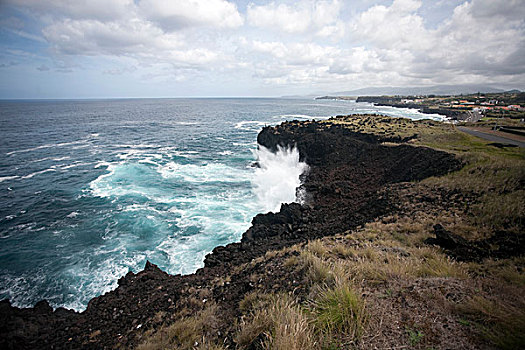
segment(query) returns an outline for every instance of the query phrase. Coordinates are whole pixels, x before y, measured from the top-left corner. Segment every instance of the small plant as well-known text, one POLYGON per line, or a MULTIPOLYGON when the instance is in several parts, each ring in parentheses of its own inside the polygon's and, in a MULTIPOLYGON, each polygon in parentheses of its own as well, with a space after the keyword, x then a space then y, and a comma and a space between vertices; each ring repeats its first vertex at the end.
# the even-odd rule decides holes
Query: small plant
POLYGON ((310 241, 307 246, 307 250, 313 254, 318 257, 322 257, 328 253, 328 249, 326 248, 321 240, 313 240, 315 241, 310 241))
POLYGON ((363 333, 368 318, 365 309, 365 302, 357 292, 347 283, 341 283, 337 287, 325 289, 313 303, 313 310, 316 326, 323 332, 329 334, 335 332, 343 333, 354 339, 360 338, 363 333))
POLYGON ((336 278, 329 263, 309 252, 303 252, 301 255, 301 259, 304 266, 308 272, 308 279, 311 284, 315 284, 317 283, 333 285, 335 282, 336 278))
POLYGON ((424 333, 421 331, 417 329, 413 329, 408 327, 406 329, 409 339, 410 345, 413 346, 414 346, 420 342, 424 337, 424 333))
POLYGON ((266 295, 267 301, 266 305, 262 305, 252 304, 254 308, 245 320, 241 322, 239 330, 236 335, 234 340, 241 349, 248 348, 277 349, 303 350, 317 349, 317 344, 314 330, 310 323, 308 316, 299 305, 296 300, 286 295, 266 295))
POLYGON ((470 322, 467 320, 463 319, 459 319, 458 321, 461 325, 466 326, 470 326, 470 322))

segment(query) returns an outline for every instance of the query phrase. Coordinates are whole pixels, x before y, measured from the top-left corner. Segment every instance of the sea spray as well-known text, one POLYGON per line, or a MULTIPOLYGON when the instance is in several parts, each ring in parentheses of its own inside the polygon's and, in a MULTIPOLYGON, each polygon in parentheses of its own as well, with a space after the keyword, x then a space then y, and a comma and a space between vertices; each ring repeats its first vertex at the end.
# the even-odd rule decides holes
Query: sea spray
POLYGON ((299 152, 296 147, 289 148, 285 148, 278 146, 277 152, 273 153, 268 149, 263 146, 259 145, 256 153, 259 167, 255 172, 253 180, 253 188, 262 208, 266 212, 271 211, 275 212, 278 211, 282 203, 290 203, 296 201, 296 189, 301 185, 300 176, 308 170, 308 165, 304 162, 300 162, 299 152))

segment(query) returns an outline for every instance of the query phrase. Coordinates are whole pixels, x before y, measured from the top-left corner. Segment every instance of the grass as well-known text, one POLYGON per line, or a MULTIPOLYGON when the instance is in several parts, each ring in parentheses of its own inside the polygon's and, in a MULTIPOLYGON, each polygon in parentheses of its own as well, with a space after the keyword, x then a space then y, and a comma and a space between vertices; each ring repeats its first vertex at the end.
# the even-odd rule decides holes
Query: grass
POLYGON ((478 329, 482 336, 501 349, 523 349, 525 346, 525 309, 516 307, 497 300, 489 300, 488 298, 480 296, 474 296, 465 303, 458 305, 457 309, 459 314, 470 320, 478 329))
POLYGON ((352 339, 357 339, 362 336, 367 320, 367 315, 365 309, 365 303, 363 299, 349 283, 343 283, 333 288, 327 288, 322 291, 317 299, 312 302, 312 307, 317 328, 326 334, 341 333, 352 339))
POLYGON ((160 350, 174 348, 181 349, 222 349, 221 345, 216 343, 215 332, 219 324, 218 316, 218 309, 216 304, 210 304, 193 316, 182 317, 170 325, 161 327, 160 329, 153 333, 146 334, 146 339, 136 348, 139 350, 160 350))
MULTIPOLYGON (((303 349, 308 350, 317 348, 317 344, 316 337, 308 316, 303 310, 294 298, 287 295, 257 295, 256 299, 265 301, 260 303, 252 303, 246 300, 242 303, 251 305, 250 312, 241 322, 239 329, 234 339, 236 344, 242 349, 256 347, 267 349, 285 349, 298 350, 303 349)), ((252 294, 249 298, 254 300, 255 296, 252 294)))
POLYGON ((421 331, 417 329, 412 329, 414 328, 407 327, 406 329, 409 340, 410 345, 413 346, 414 346, 421 342, 424 337, 424 333, 421 331))
POLYGON ((302 252, 296 266, 307 271, 308 280, 311 285, 322 284, 333 286, 342 281, 349 280, 364 280, 369 284, 383 283, 392 278, 415 278, 424 277, 467 278, 466 269, 463 265, 452 260, 446 256, 437 248, 415 245, 411 247, 401 243, 388 234, 388 232, 375 233, 380 224, 376 223, 372 228, 367 227, 348 236, 355 240, 349 242, 359 242, 349 246, 343 241, 332 241, 325 239, 323 244, 320 240, 315 245, 315 251, 323 250, 322 258, 315 255, 310 251, 311 245, 306 245, 306 250, 302 252), (366 241, 372 237, 372 242, 366 241))
POLYGON ((353 342, 359 339, 363 334, 368 318, 365 308, 365 301, 349 282, 343 282, 334 287, 325 286, 314 298, 301 303, 294 297, 284 294, 267 294, 253 293, 246 296, 241 305, 244 315, 239 325, 234 340, 240 349, 252 348, 293 350, 326 348, 334 344, 338 338, 340 342, 353 342))

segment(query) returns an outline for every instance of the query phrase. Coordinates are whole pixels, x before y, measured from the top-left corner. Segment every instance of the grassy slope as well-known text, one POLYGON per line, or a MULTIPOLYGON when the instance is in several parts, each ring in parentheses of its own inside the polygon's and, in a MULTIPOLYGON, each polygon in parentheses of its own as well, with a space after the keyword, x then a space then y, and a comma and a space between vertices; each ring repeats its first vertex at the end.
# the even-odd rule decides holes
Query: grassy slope
POLYGON ((237 348, 290 349, 335 349, 410 348, 414 349, 481 348, 519 349, 525 346, 525 303, 522 296, 525 291, 525 257, 462 263, 450 259, 440 248, 425 244, 423 240, 432 236, 433 226, 438 223, 448 230, 469 240, 484 239, 501 230, 522 235, 525 214, 525 154, 522 149, 493 147, 481 140, 455 130, 454 126, 430 121, 415 122, 385 117, 358 116, 331 120, 325 122, 342 124, 354 131, 392 137, 398 135, 402 138, 417 135, 409 144, 436 148, 454 153, 467 164, 460 171, 438 178, 429 178, 421 182, 392 185, 384 191, 396 196, 400 207, 396 215, 381 218, 354 231, 271 252, 217 279, 216 284, 228 283, 241 271, 254 269, 251 278, 257 290, 247 295, 239 305, 240 317, 228 325, 221 325, 221 305, 219 301, 205 304, 200 312, 181 316, 157 331, 146 334, 140 349, 191 348, 221 349, 232 340, 237 348), (276 270, 291 281, 275 280, 276 270), (274 292, 276 286, 289 285, 278 293, 274 292))

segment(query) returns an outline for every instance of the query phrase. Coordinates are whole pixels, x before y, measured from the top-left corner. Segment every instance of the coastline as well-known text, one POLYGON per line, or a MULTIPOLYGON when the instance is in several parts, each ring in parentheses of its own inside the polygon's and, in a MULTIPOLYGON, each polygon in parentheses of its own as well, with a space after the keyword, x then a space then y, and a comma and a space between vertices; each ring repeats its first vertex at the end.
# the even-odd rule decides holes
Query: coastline
MULTIPOLYGON (((381 218, 391 217, 408 210, 399 206, 399 198, 417 182, 427 178, 443 176, 462 167, 464 163, 452 154, 413 143, 421 137, 420 129, 439 130, 443 124, 426 120, 417 122, 387 117, 366 115, 362 116, 336 117, 326 121, 285 122, 275 127, 265 127, 256 138, 259 144, 275 151, 278 145, 298 148, 301 159, 310 166, 310 172, 303 177, 302 189, 307 193, 306 204, 284 204, 278 213, 259 214, 253 218, 251 227, 243 234, 241 242, 215 248, 205 259, 205 267, 190 275, 169 275, 148 261, 143 271, 135 274, 131 272, 121 278, 117 289, 91 300, 86 310, 78 313, 60 308, 53 311, 44 300, 31 309, 16 309, 6 301, 0 302, 3 348, 64 348, 79 347, 92 348, 135 347, 162 325, 203 310, 211 303, 221 310, 216 330, 225 345, 236 346, 233 326, 243 313, 239 305, 252 292, 292 292, 300 299, 308 294, 307 270, 287 266, 284 262, 300 255, 307 242, 325 237, 334 237, 358 231, 364 226, 381 218)), ((431 204, 436 206, 462 202, 453 191, 446 190, 431 204)))

